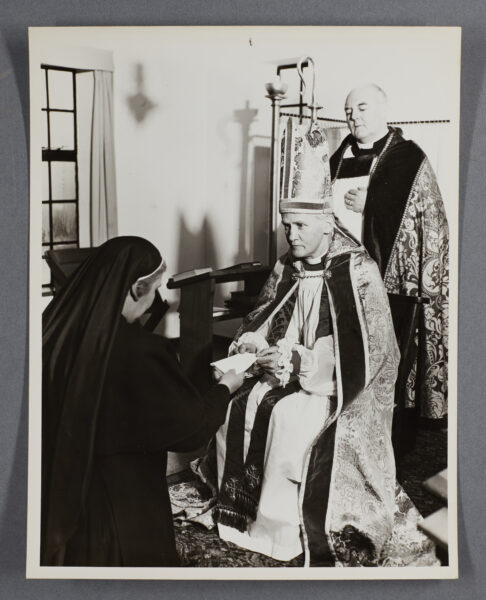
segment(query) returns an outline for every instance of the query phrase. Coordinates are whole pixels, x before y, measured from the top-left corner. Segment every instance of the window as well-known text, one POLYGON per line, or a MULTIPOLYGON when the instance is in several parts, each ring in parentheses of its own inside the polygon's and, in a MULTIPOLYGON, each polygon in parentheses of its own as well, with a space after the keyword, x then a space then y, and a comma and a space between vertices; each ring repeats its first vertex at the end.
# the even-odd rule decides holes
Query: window
MULTIPOLYGON (((80 70, 54 66, 42 65, 45 78, 45 95, 42 109, 43 117, 42 163, 43 179, 42 204, 42 238, 43 254, 46 250, 79 247, 79 215, 77 118, 76 95, 76 75, 80 70)), ((49 295, 52 291, 51 273, 44 258, 43 260, 43 293, 49 295)))

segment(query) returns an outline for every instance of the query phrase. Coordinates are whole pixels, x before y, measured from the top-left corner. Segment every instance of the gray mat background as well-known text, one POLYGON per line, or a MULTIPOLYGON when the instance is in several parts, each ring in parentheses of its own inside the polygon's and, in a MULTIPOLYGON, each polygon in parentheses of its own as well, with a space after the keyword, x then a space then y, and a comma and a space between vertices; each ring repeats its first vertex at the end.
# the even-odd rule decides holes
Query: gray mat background
POLYGON ((274 599, 328 597, 339 600, 355 595, 362 600, 383 598, 445 600, 450 598, 474 600, 486 597, 486 513, 484 509, 486 495, 484 407, 486 329, 483 305, 486 286, 485 202, 486 92, 484 77, 486 51, 486 2, 482 0, 416 0, 351 0, 318 1, 230 0, 201 1, 179 0, 47 1, 0 0, 0 387, 0 598, 44 600, 50 598, 140 600, 156 597, 183 599, 189 598, 210 599, 242 598, 274 599), (43 581, 25 580, 25 565, 28 385, 28 195, 29 99, 27 26, 162 25, 191 25, 208 25, 457 25, 463 27, 462 64, 460 254, 459 387, 459 553, 460 577, 458 581, 288 582, 43 581))

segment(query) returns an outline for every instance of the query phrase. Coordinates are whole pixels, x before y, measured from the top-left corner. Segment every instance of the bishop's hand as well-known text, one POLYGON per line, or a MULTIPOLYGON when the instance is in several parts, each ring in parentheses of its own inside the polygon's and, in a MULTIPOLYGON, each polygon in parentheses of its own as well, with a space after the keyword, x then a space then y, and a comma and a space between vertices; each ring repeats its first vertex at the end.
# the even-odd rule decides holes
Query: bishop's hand
POLYGON ((240 345, 239 344, 238 349, 237 348, 238 353, 251 353, 256 354, 257 350, 256 345, 252 343, 244 343, 240 345))
POLYGON ((278 363, 281 357, 281 354, 277 346, 272 346, 268 348, 263 350, 257 354, 257 358, 256 363, 263 371, 272 375, 275 375, 280 368, 278 363))

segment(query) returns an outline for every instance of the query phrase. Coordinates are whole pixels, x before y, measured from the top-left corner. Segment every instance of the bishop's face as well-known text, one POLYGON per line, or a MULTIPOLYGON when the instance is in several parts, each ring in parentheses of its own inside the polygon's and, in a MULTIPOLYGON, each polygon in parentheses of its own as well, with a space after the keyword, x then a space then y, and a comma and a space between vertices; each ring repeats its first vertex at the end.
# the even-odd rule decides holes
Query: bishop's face
POLYGON ((386 134, 387 130, 386 111, 386 107, 384 99, 376 89, 370 86, 357 89, 352 91, 348 96, 346 100, 345 107, 346 120, 349 128, 352 134, 359 143, 371 143, 376 141, 386 134))
POLYGON ((312 258, 316 258, 325 254, 329 246, 329 240, 332 229, 332 224, 329 219, 323 215, 307 214, 286 213, 282 215, 282 223, 284 227, 286 238, 291 250, 293 256, 297 259, 312 258))

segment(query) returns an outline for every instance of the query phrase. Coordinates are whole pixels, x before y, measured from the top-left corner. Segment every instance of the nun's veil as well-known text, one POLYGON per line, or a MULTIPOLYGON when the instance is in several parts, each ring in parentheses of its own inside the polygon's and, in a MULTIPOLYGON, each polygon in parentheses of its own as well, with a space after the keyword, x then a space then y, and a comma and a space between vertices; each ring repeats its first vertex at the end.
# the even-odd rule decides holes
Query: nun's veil
POLYGON ((124 302, 131 285, 139 278, 154 272, 161 265, 162 259, 157 249, 145 239, 134 237, 117 237, 103 244, 82 264, 56 295, 43 314, 42 477, 42 521, 41 564, 58 564, 65 544, 76 528, 89 483, 98 412, 108 363, 115 334, 118 327, 124 302))

